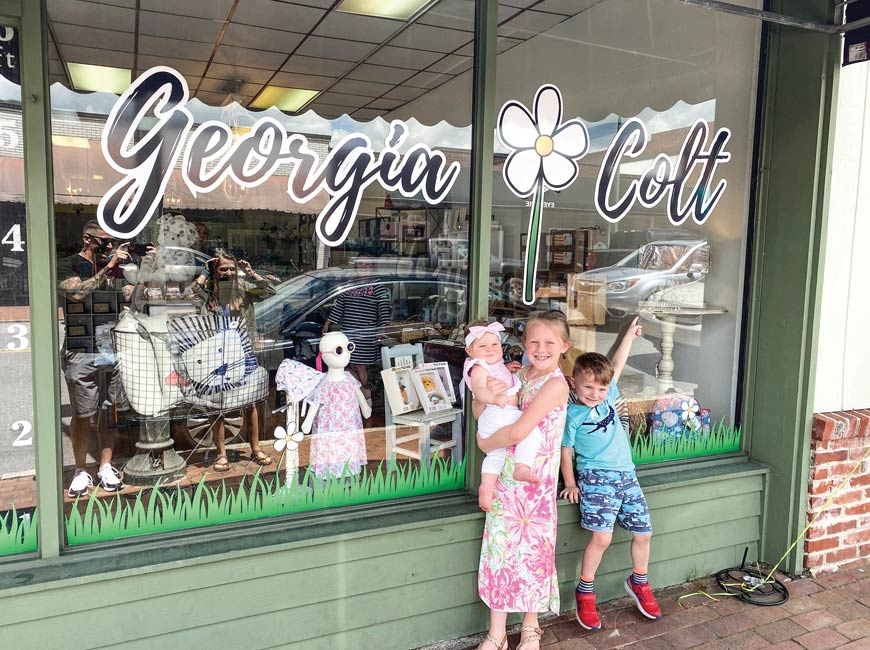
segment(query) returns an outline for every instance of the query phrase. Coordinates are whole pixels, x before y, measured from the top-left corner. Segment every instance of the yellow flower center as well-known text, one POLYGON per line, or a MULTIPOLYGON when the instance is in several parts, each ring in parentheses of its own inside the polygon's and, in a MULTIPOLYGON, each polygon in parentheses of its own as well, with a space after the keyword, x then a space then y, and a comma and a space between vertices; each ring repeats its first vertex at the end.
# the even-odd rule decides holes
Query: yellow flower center
POLYGON ((542 158, 548 155, 554 150, 554 145, 552 137, 545 135, 541 135, 536 139, 535 146, 535 150, 542 158))

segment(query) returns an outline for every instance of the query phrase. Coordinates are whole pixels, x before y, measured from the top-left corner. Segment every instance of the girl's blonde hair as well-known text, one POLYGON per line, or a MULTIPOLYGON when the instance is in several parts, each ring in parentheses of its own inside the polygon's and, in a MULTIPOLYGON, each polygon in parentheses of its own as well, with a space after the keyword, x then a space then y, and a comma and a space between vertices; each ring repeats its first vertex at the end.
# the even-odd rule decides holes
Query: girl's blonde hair
POLYGON ((567 343, 570 342, 570 332, 565 314, 557 310, 549 310, 545 311, 536 311, 531 313, 528 317, 523 335, 523 340, 525 340, 525 334, 532 323, 539 321, 549 325, 559 335, 563 342, 567 343))

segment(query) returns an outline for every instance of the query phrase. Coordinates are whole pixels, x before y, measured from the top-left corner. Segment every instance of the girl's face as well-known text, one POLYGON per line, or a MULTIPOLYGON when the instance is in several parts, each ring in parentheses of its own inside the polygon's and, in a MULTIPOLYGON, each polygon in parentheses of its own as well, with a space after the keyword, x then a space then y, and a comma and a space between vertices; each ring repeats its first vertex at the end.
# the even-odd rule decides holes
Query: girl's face
POLYGON ((578 372, 574 377, 575 390, 578 398, 582 404, 590 407, 594 407, 603 402, 607 395, 609 387, 607 384, 601 384, 594 376, 591 372, 578 372))
POLYGON ((217 271, 217 276, 221 279, 230 279, 236 276, 236 267, 235 263, 229 260, 222 259, 218 262, 217 271))
POLYGON ((570 347, 570 343, 563 340, 559 332, 556 328, 545 321, 535 320, 526 326, 524 341, 526 352, 532 366, 541 374, 548 373, 557 367, 561 355, 570 347))
POLYGON ((475 359, 479 359, 484 361, 489 365, 494 365, 501 361, 503 357, 503 351, 500 339, 495 333, 487 332, 472 342, 466 350, 469 356, 475 359))

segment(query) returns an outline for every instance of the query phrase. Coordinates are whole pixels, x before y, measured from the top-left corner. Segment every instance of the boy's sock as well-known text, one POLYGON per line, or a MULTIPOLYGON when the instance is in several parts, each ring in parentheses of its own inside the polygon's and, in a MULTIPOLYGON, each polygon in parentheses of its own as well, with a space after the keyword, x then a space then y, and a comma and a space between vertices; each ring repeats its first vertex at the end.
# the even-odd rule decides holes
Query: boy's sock
POLYGON ((594 593, 594 579, 586 579, 585 577, 581 576, 578 584, 576 588, 576 593, 594 593))
POLYGON ((633 584, 638 584, 636 585, 644 584, 648 583, 648 573, 639 573, 634 569, 630 577, 633 584))

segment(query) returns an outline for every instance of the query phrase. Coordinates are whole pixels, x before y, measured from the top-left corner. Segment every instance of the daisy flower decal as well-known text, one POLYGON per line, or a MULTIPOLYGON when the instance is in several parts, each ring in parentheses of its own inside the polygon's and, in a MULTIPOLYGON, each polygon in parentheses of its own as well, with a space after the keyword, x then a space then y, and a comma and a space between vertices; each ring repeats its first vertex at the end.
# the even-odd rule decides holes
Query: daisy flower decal
POLYGON ((699 405, 695 402, 682 401, 681 406, 682 411, 681 416, 683 422, 688 428, 693 430, 697 429, 700 425, 698 418, 699 410, 699 405))
POLYGON ((528 229, 528 244, 524 269, 523 303, 533 304, 535 300, 535 278, 541 233, 541 219, 544 193, 546 189, 559 190, 567 188, 576 178, 579 170, 575 161, 585 155, 589 147, 588 131, 580 119, 572 119, 562 123, 562 98, 559 90, 555 85, 545 84, 535 93, 533 114, 522 104, 512 99, 503 105, 498 117, 497 134, 500 142, 511 151, 503 167, 503 176, 510 191, 520 198, 533 197, 528 229))
POLYGON ((289 452, 295 451, 299 447, 298 443, 302 441, 304 436, 301 432, 290 433, 281 426, 277 426, 274 432, 274 436, 276 440, 274 444, 274 449, 279 453, 285 449, 289 452))

